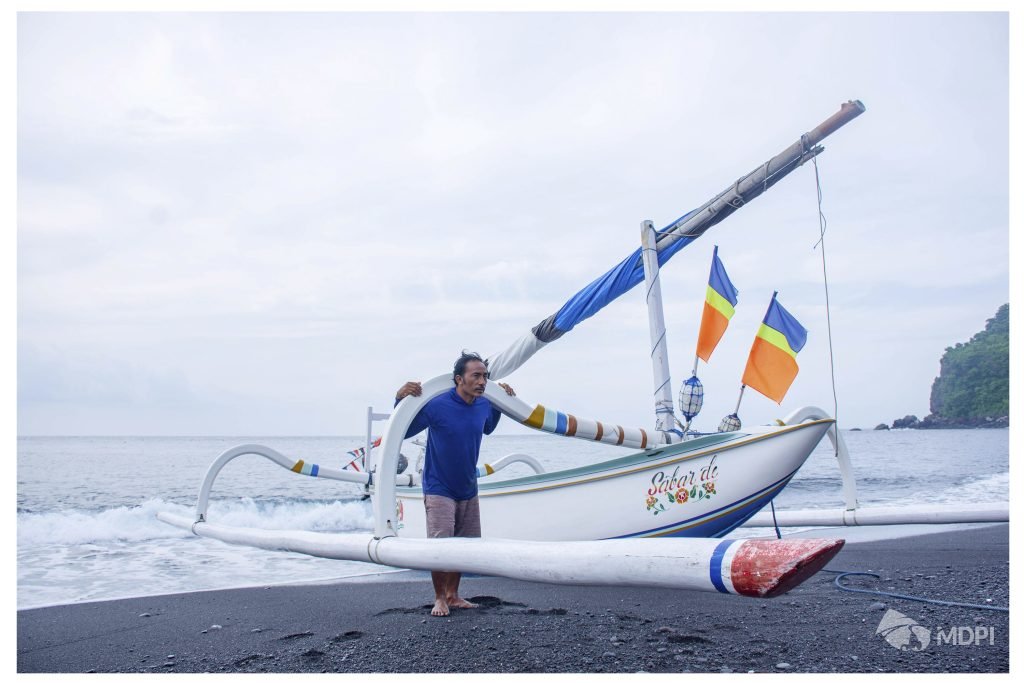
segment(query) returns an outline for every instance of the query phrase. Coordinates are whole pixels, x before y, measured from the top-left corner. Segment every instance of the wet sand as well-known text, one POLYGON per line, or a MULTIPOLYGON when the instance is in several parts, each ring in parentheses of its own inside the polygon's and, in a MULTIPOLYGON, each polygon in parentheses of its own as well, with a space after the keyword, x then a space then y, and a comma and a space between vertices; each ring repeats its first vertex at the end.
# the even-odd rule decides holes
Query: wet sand
MULTIPOLYGON (((22 672, 833 672, 1005 672, 1009 671, 1009 613, 938 605, 838 590, 832 583, 836 575, 822 572, 789 593, 769 601, 681 590, 563 586, 475 576, 464 577, 462 595, 481 604, 476 610, 456 610, 448 619, 429 616, 433 596, 428 573, 409 572, 374 581, 350 581, 328 585, 279 586, 169 595, 18 611, 17 671, 22 672), (930 633, 924 650, 900 650, 875 631, 890 608, 898 611, 930 633), (957 628, 957 643, 944 636, 957 628), (968 633, 983 640, 966 644, 968 633)), ((827 569, 874 572, 882 578, 847 577, 847 585, 949 601, 1007 606, 1009 591, 1008 524, 966 530, 846 545, 827 569)))

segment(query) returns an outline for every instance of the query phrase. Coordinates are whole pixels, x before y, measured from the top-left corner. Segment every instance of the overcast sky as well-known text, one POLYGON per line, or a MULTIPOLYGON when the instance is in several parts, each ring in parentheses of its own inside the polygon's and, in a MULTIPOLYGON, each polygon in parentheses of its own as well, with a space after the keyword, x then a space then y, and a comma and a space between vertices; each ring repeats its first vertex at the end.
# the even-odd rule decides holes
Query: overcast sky
MULTIPOLYGON (((18 25, 18 426, 20 434, 303 435, 359 434, 367 405, 388 409, 400 383, 446 373, 462 348, 496 354, 639 245, 641 220, 664 226, 789 145, 852 98, 862 100, 868 111, 827 140, 820 160, 836 383, 842 427, 869 427, 911 413, 924 417, 944 348, 971 338, 1009 297, 1008 214, 1008 22, 1005 14, 106 14, 20 14, 18 25)), ((700 374, 708 396, 696 426, 710 430, 734 407, 748 350, 773 291, 809 331, 797 378, 782 406, 749 391, 739 413, 746 423, 764 422, 807 404, 833 409, 814 171, 808 164, 678 254, 661 274, 675 391, 690 372, 713 245, 741 294, 728 334, 700 374)), ((640 286, 547 348, 508 379, 523 398, 582 416, 634 426, 654 425, 647 317, 640 286)), ((529 432, 506 420, 504 433, 529 432)))

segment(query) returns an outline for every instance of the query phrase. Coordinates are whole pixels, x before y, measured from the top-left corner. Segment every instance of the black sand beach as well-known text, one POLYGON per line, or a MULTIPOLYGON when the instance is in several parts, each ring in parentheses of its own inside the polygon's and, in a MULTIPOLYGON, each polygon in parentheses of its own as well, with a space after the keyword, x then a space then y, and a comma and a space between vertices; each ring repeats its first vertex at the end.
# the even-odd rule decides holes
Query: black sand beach
MULTIPOLYGON (((1006 612, 944 606, 841 591, 833 585, 834 574, 822 572, 779 599, 761 600, 699 592, 652 589, 558 586, 484 577, 465 577, 462 594, 482 604, 479 609, 455 611, 450 618, 430 617, 431 590, 428 574, 412 571, 399 580, 242 589, 141 598, 27 610, 18 613, 18 672, 819 672, 1007 672, 1009 668, 1009 618, 1006 612), (900 651, 875 631, 890 607, 902 613, 930 632, 929 646, 919 651, 900 651), (968 633, 983 635, 981 643, 957 644, 939 636, 956 627, 963 643, 968 633)), ((847 585, 950 601, 1008 606, 1009 592, 1008 524, 847 546, 829 565, 829 569, 875 572, 882 578, 848 577, 847 585)))

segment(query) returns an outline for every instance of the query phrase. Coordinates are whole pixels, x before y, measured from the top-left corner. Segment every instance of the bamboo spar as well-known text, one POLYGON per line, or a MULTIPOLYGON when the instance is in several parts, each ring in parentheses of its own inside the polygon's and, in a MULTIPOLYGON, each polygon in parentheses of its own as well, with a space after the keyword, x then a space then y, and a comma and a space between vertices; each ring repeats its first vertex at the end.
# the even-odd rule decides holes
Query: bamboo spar
POLYGON ((680 238, 696 238, 746 204, 763 193, 792 171, 824 150, 819 143, 831 134, 864 112, 867 108, 858 100, 851 100, 841 105, 841 109, 784 150, 737 181, 697 210, 681 218, 674 224, 667 227, 658 237, 658 249, 662 250, 680 238))

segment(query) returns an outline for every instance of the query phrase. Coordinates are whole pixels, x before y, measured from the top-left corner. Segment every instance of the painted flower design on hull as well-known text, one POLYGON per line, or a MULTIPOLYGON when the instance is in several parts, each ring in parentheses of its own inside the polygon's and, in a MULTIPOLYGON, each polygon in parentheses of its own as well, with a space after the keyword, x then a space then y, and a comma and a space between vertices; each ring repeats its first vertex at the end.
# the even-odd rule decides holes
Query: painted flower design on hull
MULTIPOLYGON (((674 496, 674 500, 677 504, 681 504, 687 502, 689 495, 688 491, 685 488, 676 492, 674 496)), ((670 493, 668 495, 671 501, 674 494, 670 493)))
POLYGON ((682 488, 657 495, 648 495, 646 499, 646 509, 656 515, 667 510, 665 503, 678 505, 709 499, 718 494, 714 482, 705 482, 699 485, 695 484, 688 488, 682 488))

